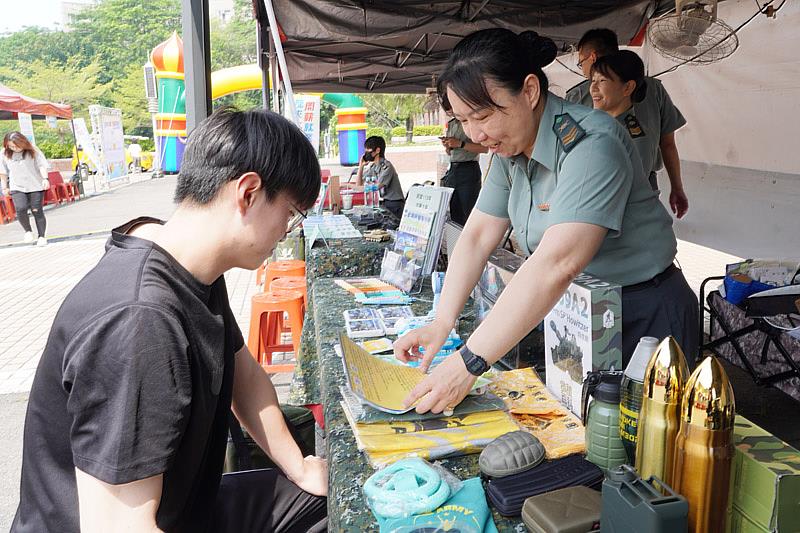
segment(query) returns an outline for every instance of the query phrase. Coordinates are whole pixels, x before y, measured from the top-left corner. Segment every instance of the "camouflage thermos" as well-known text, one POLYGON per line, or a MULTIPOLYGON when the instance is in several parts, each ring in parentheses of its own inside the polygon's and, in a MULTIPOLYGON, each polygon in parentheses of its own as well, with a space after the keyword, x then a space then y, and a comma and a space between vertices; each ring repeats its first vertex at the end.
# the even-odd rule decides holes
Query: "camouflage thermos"
POLYGON ((662 341, 651 358, 645 373, 643 397, 639 420, 635 462, 635 467, 644 480, 654 475, 669 485, 672 485, 671 477, 676 436, 679 428, 679 409, 683 389, 689 374, 685 356, 674 338, 670 336, 662 341))
POLYGON ((687 383, 681 405, 681 424, 677 439, 672 485, 675 491, 684 496, 689 503, 689 531, 693 533, 712 533, 725 531, 732 460, 734 455, 733 434, 735 415, 735 405, 732 387, 722 365, 712 356, 705 359, 692 374, 687 383))
POLYGON ((643 394, 644 376, 649 362, 658 344, 658 339, 654 337, 642 337, 639 342, 625 370, 621 385, 621 391, 619 425, 619 431, 628 459, 629 464, 634 464, 635 462, 638 423, 643 394))

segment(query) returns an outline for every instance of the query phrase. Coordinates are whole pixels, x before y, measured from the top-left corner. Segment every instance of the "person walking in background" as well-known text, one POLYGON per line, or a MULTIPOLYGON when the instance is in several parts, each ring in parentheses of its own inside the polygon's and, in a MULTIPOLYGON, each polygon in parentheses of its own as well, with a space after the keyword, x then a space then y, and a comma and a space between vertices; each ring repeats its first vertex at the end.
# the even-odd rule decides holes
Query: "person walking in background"
POLYGON ((445 135, 440 139, 450 158, 450 167, 442 179, 442 185, 454 188, 450 203, 451 220, 463 226, 470 214, 477 200, 481 187, 481 172, 478 160, 479 154, 488 152, 487 148, 471 140, 465 133, 460 121, 453 116, 452 109, 445 94, 441 94, 441 105, 449 118, 445 135))
POLYGON ((25 232, 23 241, 30 244, 34 239, 28 213, 28 208, 32 212, 37 228, 38 237, 37 246, 44 246, 48 243, 45 236, 46 226, 46 220, 43 210, 43 200, 45 192, 50 186, 48 179, 48 164, 44 155, 20 132, 10 132, 3 138, 3 150, 0 156, 0 180, 2 184, 2 192, 5 196, 10 193, 14 203, 18 219, 25 232))

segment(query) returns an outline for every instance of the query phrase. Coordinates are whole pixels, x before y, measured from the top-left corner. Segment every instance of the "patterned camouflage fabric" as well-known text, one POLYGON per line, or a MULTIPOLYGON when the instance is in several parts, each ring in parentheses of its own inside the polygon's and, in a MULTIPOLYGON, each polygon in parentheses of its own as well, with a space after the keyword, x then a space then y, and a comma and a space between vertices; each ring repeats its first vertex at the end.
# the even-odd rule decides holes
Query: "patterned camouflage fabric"
POLYGON ((738 414, 735 421, 734 432, 734 443, 736 447, 732 476, 733 514, 734 526, 731 531, 753 531, 758 530, 773 531, 800 531, 800 452, 794 448, 738 414), (745 527, 747 522, 755 523, 759 529, 745 527))
MULTIPOLYGON (((756 331, 740 337, 738 341, 749 361, 760 376, 768 376, 792 369, 771 342, 768 350, 766 364, 761 363, 762 347, 766 338, 766 334, 756 331)), ((719 313, 733 331, 741 329, 753 323, 740 308, 724 300, 718 292, 712 292, 708 297, 708 303, 715 311, 719 313)), ((796 399, 800 402, 800 378, 792 377, 772 384, 777 388, 796 399)), ((738 367, 745 368, 738 355, 734 350, 731 343, 725 343, 716 349, 721 356, 738 367)), ((780 338, 783 345, 792 356, 794 360, 800 362, 800 341, 786 334, 782 334, 780 338)), ((710 331, 710 340, 714 340, 726 335, 716 320, 712 320, 710 331)))

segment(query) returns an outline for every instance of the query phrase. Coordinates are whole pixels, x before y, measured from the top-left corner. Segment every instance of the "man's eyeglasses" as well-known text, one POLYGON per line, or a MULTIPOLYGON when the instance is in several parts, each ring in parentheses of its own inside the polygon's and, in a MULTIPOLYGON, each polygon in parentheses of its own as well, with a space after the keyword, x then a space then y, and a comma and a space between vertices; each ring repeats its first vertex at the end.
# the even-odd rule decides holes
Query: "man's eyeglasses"
POLYGON ((576 63, 577 68, 580 69, 582 68, 582 64, 586 61, 591 58, 594 52, 595 51, 592 51, 582 59, 580 59, 580 54, 578 51, 578 60, 576 63))
POLYGON ((289 233, 301 226, 303 222, 307 219, 307 214, 296 207, 293 203, 289 202, 289 204, 293 210, 294 213, 287 223, 287 233, 289 233))

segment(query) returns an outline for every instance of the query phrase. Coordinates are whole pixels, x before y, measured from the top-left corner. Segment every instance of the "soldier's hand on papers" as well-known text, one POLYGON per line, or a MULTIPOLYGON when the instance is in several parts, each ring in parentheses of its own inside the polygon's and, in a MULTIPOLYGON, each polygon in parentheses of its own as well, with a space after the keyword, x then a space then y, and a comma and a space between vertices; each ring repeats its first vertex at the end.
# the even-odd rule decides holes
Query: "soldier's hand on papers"
POLYGON ((435 321, 428 325, 411 331, 394 342, 394 355, 399 360, 406 363, 412 360, 421 360, 420 369, 426 373, 433 358, 440 350, 447 338, 450 328, 435 321), (424 350, 424 355, 420 350, 421 346, 424 350))
POLYGON ((448 357, 440 364, 415 387, 404 401, 405 406, 412 405, 419 400, 416 411, 421 414, 429 411, 437 414, 447 410, 451 410, 460 403, 469 392, 477 378, 468 371, 459 353, 454 353, 448 357))

